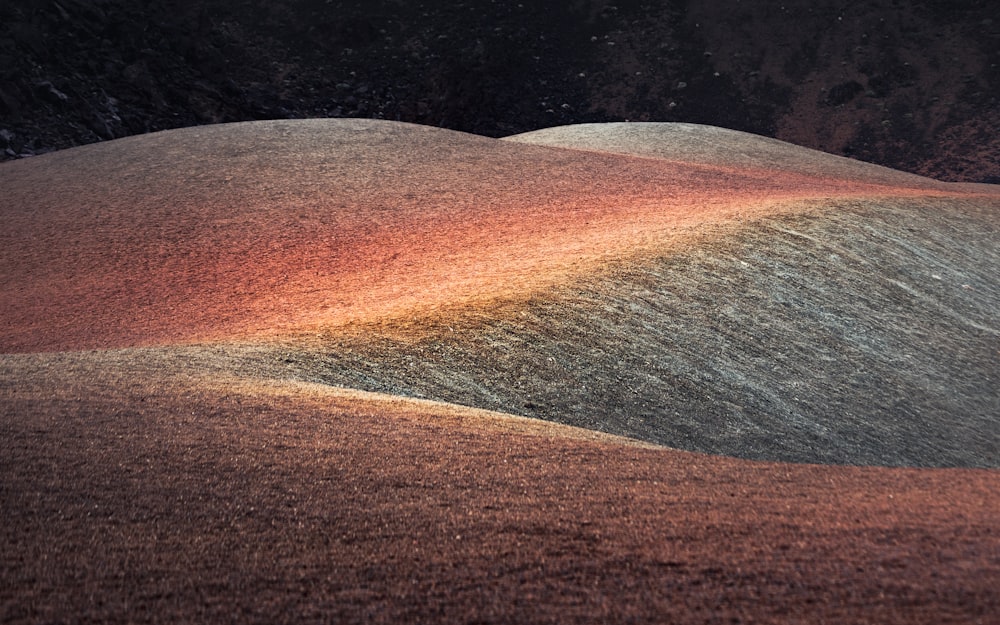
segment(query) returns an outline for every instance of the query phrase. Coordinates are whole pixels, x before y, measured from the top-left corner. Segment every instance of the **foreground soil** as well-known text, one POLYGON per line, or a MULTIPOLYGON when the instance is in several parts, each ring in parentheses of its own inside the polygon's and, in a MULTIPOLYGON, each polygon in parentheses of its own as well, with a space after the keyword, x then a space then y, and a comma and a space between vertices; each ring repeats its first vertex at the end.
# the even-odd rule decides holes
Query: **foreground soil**
POLYGON ((758 463, 599 440, 504 417, 432 404, 347 394, 316 385, 278 383, 249 385, 232 380, 155 374, 135 360, 94 355, 8 358, 0 372, 0 431, 4 439, 0 573, 0 617, 5 623, 78 622, 124 623, 193 621, 230 623, 375 622, 994 623, 1000 610, 1000 507, 1000 475, 996 471, 890 469, 758 463))

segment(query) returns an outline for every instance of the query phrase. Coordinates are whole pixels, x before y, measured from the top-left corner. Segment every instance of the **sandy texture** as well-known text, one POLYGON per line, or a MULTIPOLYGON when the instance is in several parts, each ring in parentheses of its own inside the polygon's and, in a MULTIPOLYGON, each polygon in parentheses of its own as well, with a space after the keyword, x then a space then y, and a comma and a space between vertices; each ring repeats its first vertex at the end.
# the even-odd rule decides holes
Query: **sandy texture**
MULTIPOLYGON (((588 270, 581 265, 657 247, 710 220, 776 212, 776 202, 797 198, 916 194, 918 190, 772 169, 640 159, 522 145, 412 125, 362 120, 310 120, 227 125, 179 130, 69 150, 29 162, 6 163, 3 172, 2 288, 0 346, 14 351, 121 346, 273 332, 309 324, 335 324, 475 298, 521 294, 588 270)), ((949 194, 949 187, 914 177, 921 194, 949 194)), ((724 135, 718 149, 721 154, 741 138, 724 135)))
POLYGON ((854 164, 745 135, 691 127, 648 127, 646 139, 620 127, 569 129, 543 146, 386 122, 324 120, 231 125, 155 134, 0 165, 0 572, 0 620, 7 622, 778 622, 991 623, 1000 611, 1000 476, 998 466, 996 188, 949 185, 854 164), (650 432, 681 433, 723 455, 694 454, 595 431, 672 442, 650 432), (753 461, 745 457, 810 459, 814 465, 753 461), (939 468, 848 466, 844 463, 967 467, 939 468), (584 428, 524 418, 511 413, 541 416, 584 428))
POLYGON ((407 396, 426 397, 573 424, 689 450, 763 460, 870 465, 997 467, 1000 462, 1000 331, 995 271, 1000 264, 995 202, 934 198, 860 202, 855 200, 796 205, 794 212, 715 226, 660 255, 622 260, 529 297, 421 318, 403 327, 393 323, 363 324, 337 331, 305 332, 275 344, 266 352, 247 345, 230 353, 248 368, 266 367, 270 374, 407 396))
POLYGON ((107 365, 67 376, 75 385, 70 393, 53 392, 49 375, 4 372, 2 578, 0 609, 4 622, 321 622, 601 622, 634 620, 638 622, 993 622, 1000 604, 997 593, 1000 480, 995 471, 886 469, 770 464, 526 433, 471 415, 362 400, 313 386, 291 385, 216 388, 145 375, 134 381, 128 368, 119 376, 107 365))
POLYGON ((697 124, 679 123, 632 122, 625 123, 581 124, 548 128, 503 138, 505 141, 579 149, 661 159, 690 164, 736 167, 745 170, 775 170, 817 177, 920 188, 940 188, 940 184, 930 179, 852 159, 826 154, 820 156, 816 151, 781 141, 734 130, 697 124))

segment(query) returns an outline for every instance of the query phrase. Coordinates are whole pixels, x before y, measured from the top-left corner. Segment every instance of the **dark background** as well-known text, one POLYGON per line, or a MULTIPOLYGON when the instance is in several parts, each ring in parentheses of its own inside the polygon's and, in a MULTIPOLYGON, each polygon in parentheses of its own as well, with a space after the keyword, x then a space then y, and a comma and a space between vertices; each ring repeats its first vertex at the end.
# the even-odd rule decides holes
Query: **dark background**
POLYGON ((257 119, 311 117, 377 117, 500 136, 561 124, 607 121, 689 121, 739 129, 947 180, 1000 182, 1000 19, 991 0, 752 1, 474 0, 450 2, 303 0, 4 0, 0 5, 0 159, 18 158, 65 147, 180 126, 257 119))

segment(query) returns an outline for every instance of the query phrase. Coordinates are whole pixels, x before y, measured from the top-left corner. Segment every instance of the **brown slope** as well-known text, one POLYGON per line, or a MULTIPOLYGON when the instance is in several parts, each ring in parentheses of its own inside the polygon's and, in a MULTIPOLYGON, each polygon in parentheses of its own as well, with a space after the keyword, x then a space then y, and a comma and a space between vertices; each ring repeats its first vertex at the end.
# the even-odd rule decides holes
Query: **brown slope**
POLYGON ((83 622, 530 622, 991 623, 1000 609, 999 477, 996 471, 885 469, 758 463, 576 438, 451 409, 348 395, 313 385, 245 383, 186 370, 160 371, 129 352, 5 357, 0 363, 3 488, 0 492, 0 619, 8 623, 83 622))

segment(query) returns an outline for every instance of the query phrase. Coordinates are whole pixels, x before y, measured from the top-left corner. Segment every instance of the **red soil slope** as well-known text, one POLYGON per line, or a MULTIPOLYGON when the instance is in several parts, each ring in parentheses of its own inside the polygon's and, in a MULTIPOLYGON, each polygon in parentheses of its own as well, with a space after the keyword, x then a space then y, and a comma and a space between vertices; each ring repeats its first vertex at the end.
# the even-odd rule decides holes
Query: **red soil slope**
POLYGON ((911 185, 742 168, 724 162, 697 164, 504 142, 390 123, 317 121, 264 123, 184 130, 86 147, 0 166, 0 529, 0 620, 6 623, 79 622, 656 622, 997 623, 1000 612, 1000 473, 992 470, 921 470, 759 463, 675 451, 482 411, 254 376, 175 343, 238 338, 264 343, 291 330, 375 319, 404 324, 415 312, 467 306, 507 294, 524 294, 612 259, 683 244, 688 229, 768 211, 791 210, 790 199, 981 193, 918 179, 911 185))
POLYGON ((696 224, 781 210, 781 200, 831 197, 954 193, 958 189, 909 175, 889 180, 827 177, 774 168, 763 170, 720 163, 674 161, 548 148, 402 124, 355 120, 315 120, 226 125, 180 130, 79 148, 3 166, 0 205, 0 350, 28 351, 158 344, 261 334, 309 325, 333 325, 440 306, 474 298, 522 294, 599 261, 662 246, 696 224))

